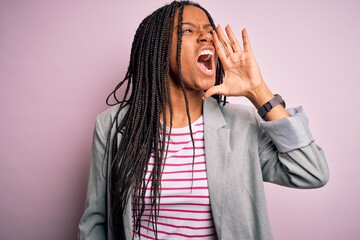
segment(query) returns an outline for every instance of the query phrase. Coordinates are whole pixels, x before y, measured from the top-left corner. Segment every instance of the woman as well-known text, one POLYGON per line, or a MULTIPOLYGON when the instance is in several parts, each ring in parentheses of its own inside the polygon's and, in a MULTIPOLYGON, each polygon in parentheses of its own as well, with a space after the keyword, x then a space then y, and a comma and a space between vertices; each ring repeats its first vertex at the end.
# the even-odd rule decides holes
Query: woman
POLYGON ((323 152, 314 142, 309 129, 307 119, 301 107, 285 110, 283 98, 272 93, 264 81, 252 52, 246 29, 242 31, 242 47, 229 26, 225 27, 227 38, 219 25, 215 28, 214 22, 206 10, 194 2, 174 2, 154 12, 143 20, 135 35, 131 51, 130 64, 125 78, 116 88, 112 95, 118 103, 98 116, 94 135, 93 152, 86 207, 79 226, 79 239, 186 239, 191 238, 214 239, 273 239, 267 215, 263 185, 264 181, 297 188, 314 188, 323 186, 328 180, 328 170, 323 152), (224 96, 246 96, 256 108, 226 103, 224 96), (126 83, 126 88, 123 100, 117 100, 115 92, 126 83))

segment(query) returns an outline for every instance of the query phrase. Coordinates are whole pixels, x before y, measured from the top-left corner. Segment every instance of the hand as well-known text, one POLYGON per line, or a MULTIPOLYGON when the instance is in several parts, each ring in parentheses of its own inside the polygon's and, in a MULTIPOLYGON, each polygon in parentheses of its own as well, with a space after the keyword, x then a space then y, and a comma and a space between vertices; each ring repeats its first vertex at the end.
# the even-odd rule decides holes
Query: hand
POLYGON ((232 31, 229 25, 225 28, 228 38, 226 38, 220 26, 216 27, 216 31, 213 35, 213 39, 216 51, 223 65, 225 76, 222 84, 209 88, 204 95, 205 98, 215 94, 220 94, 226 96, 244 96, 248 98, 253 102, 256 95, 257 90, 264 89, 268 99, 272 95, 263 80, 258 66, 250 46, 250 43, 247 32, 245 28, 242 30, 243 50, 232 31))
MULTIPOLYGON (((210 88, 205 92, 204 97, 208 97, 215 94, 220 94, 226 96, 245 96, 253 103, 256 108, 260 107, 274 96, 263 80, 251 48, 250 43, 246 29, 242 29, 243 51, 241 48, 229 25, 225 28, 228 38, 227 40, 220 26, 216 27, 216 33, 213 34, 213 39, 216 51, 223 65, 225 76, 222 84, 210 88)), ((269 111, 265 117, 266 120, 277 120, 290 116, 286 110, 280 105, 278 105, 269 111)))

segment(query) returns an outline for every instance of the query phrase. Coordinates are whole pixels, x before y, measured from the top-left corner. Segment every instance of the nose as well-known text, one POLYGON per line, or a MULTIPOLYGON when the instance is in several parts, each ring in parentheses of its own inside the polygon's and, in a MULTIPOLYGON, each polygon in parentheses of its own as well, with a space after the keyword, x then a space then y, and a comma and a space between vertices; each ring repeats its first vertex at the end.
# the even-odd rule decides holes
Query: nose
POLYGON ((199 31, 198 42, 202 42, 211 43, 213 40, 212 33, 208 30, 201 30, 199 31))

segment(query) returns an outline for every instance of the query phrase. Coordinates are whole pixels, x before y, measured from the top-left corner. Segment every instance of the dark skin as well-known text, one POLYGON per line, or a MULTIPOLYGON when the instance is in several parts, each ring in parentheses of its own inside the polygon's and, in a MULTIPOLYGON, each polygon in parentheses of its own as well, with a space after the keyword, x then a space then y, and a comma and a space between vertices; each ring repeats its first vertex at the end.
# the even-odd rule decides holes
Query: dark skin
MULTIPOLYGON (((268 101, 274 96, 264 81, 252 51, 249 38, 246 29, 242 29, 242 46, 238 41, 229 25, 225 27, 226 36, 221 27, 217 26, 215 31, 211 26, 206 14, 200 9, 194 6, 185 6, 183 14, 183 36, 182 41, 181 68, 186 91, 189 101, 189 109, 192 122, 196 120, 202 115, 202 100, 213 95, 218 94, 226 96, 243 96, 249 99, 257 109, 268 101), (212 69, 205 71, 197 62, 200 53, 205 50, 212 52, 212 69), (225 78, 221 85, 215 86, 215 68, 218 57, 222 62, 225 73, 225 78)), ((173 127, 183 127, 188 125, 184 97, 177 78, 176 61, 176 54, 178 15, 178 11, 174 23, 175 29, 173 36, 170 65, 171 76, 170 91, 173 107, 173 127)), ((280 104, 272 109, 266 115, 264 119, 268 121, 281 119, 290 116, 280 104)), ((167 113, 167 123, 171 118, 167 113)))

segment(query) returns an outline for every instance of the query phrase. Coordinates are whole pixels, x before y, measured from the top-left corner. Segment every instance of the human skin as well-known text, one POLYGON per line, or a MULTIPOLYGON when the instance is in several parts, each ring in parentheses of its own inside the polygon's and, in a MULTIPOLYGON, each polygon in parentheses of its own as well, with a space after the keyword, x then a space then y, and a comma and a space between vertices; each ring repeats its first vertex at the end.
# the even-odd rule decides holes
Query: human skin
MULTIPOLYGON (((219 25, 214 32, 212 28, 206 14, 200 9, 194 6, 184 6, 183 17, 183 25, 182 29, 183 33, 181 51, 181 70, 189 104, 190 117, 192 122, 199 118, 202 113, 202 100, 215 94, 220 94, 226 96, 243 96, 249 99, 257 109, 274 97, 274 96, 263 79, 261 73, 251 49, 250 42, 246 29, 242 29, 242 39, 243 45, 241 46, 228 24, 225 29, 227 38, 219 25), (212 59, 212 70, 207 72, 203 71, 198 63, 199 54, 203 50, 209 50, 213 52, 212 59), (220 59, 223 65, 225 76, 222 84, 215 87, 215 69, 217 57, 220 59)), ((179 80, 176 62, 176 54, 178 34, 176 29, 178 25, 178 10, 175 17, 171 52, 170 55, 170 93, 173 106, 173 116, 172 121, 173 127, 183 127, 188 125, 185 101, 179 80)), ((282 105, 277 105, 266 114, 265 119, 268 121, 281 119, 290 116, 282 105)), ((167 111, 167 123, 170 120, 169 111, 167 111)))

